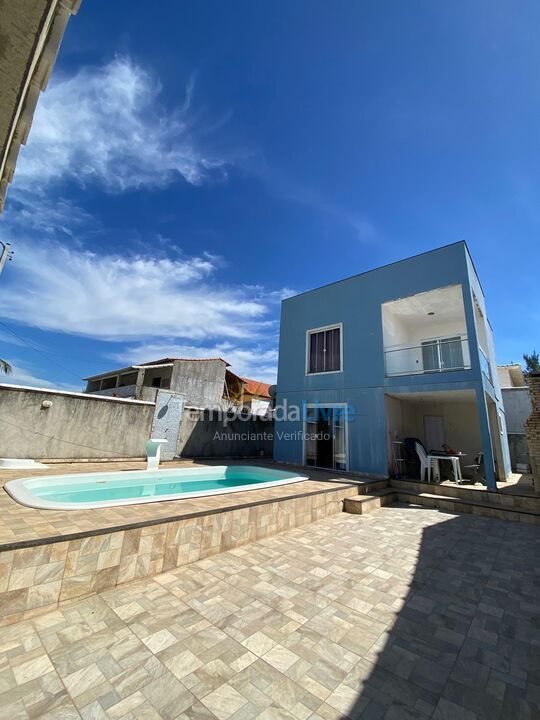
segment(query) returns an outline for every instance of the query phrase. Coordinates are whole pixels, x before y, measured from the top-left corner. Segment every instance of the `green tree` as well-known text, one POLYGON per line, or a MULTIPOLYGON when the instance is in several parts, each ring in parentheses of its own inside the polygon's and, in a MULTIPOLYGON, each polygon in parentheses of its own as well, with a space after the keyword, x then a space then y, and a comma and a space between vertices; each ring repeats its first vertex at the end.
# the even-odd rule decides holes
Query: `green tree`
POLYGON ((525 370, 525 375, 527 376, 532 373, 540 373, 540 358, 538 353, 534 349, 530 355, 525 353, 523 356, 526 365, 525 370))
POLYGON ((9 374, 13 371, 11 366, 6 360, 0 359, 0 372, 2 373, 9 374))

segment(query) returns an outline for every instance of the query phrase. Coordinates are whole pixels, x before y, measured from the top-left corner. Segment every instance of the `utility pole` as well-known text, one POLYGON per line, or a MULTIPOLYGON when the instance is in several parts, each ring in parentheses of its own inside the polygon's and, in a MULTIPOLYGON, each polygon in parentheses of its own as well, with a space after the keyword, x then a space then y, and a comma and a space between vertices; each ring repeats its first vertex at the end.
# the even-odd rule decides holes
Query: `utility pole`
POLYGON ((13 256, 13 252, 11 249, 11 243, 4 243, 0 241, 1 250, 0 255, 0 275, 2 271, 7 260, 11 261, 13 256))

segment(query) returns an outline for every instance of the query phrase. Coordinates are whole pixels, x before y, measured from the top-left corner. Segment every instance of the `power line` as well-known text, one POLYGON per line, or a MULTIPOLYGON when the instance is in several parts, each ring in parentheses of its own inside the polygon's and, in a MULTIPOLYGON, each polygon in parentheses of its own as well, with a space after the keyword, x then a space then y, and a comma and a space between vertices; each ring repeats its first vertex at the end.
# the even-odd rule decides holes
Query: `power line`
POLYGON ((0 321, 0 325, 15 337, 26 345, 35 352, 38 353, 46 358, 51 362, 70 374, 75 377, 80 381, 81 379, 80 374, 75 372, 71 369, 62 364, 53 358, 50 353, 42 350, 31 343, 25 338, 17 333, 4 322, 0 321))

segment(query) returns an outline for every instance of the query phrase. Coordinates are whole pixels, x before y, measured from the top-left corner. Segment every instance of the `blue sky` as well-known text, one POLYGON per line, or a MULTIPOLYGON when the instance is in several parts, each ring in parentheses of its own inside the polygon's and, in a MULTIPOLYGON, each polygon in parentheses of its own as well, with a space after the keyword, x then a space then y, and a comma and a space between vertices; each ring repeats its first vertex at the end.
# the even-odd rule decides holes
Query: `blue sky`
POLYGON ((500 363, 515 361, 538 346, 538 246, 540 223, 540 86, 538 82, 540 7, 536 1, 435 3, 430 0, 339 2, 159 2, 159 7, 125 1, 85 0, 78 15, 70 21, 49 86, 40 99, 28 145, 23 150, 0 224, 1 237, 12 241, 16 255, 1 277, 0 354, 15 366, 14 382, 79 388, 82 376, 163 356, 223 356, 237 373, 272 381, 276 371, 280 298, 463 238, 468 242, 485 290, 500 363))

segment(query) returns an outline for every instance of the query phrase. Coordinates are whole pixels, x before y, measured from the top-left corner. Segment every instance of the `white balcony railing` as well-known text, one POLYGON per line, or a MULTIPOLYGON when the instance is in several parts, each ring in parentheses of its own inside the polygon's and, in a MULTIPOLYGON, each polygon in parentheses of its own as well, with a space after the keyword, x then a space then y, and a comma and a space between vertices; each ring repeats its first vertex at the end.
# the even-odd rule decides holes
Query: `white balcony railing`
POLYGON ((463 336, 423 341, 420 345, 395 348, 385 350, 385 373, 387 377, 393 376, 419 374, 428 374, 460 370, 470 369, 470 357, 467 337, 463 336))

